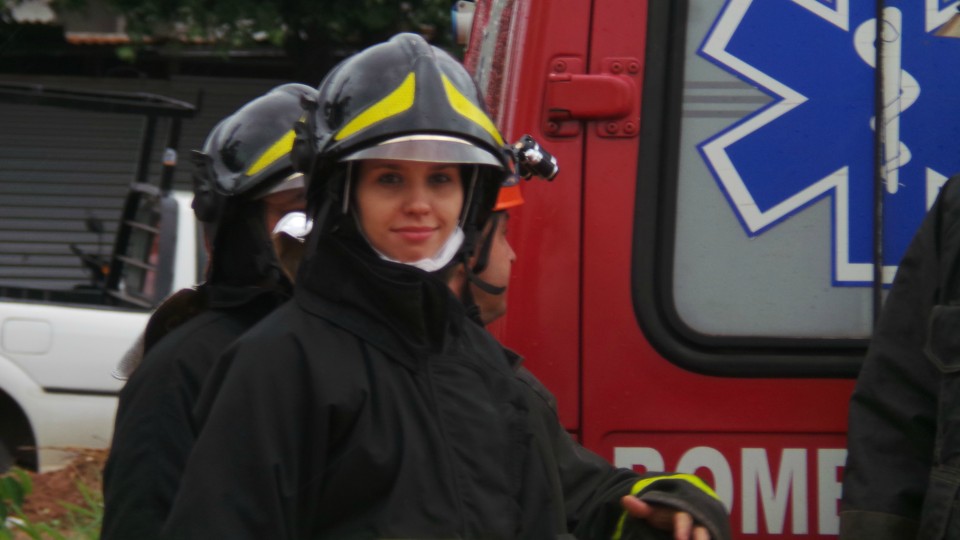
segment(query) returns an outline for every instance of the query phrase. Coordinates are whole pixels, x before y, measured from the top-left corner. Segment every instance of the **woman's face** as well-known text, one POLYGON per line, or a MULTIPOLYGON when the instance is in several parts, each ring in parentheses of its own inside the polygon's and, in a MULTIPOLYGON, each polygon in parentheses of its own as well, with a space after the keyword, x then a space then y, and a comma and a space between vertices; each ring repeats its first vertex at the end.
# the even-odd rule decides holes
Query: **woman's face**
POLYGON ((304 211, 306 207, 305 188, 295 188, 268 195, 262 198, 264 205, 264 221, 268 235, 272 233, 280 219, 291 212, 304 211))
POLYGON ((356 205, 361 228, 371 245, 389 258, 402 262, 411 262, 432 257, 437 253, 456 228, 463 203, 463 189, 459 165, 454 164, 372 159, 359 161, 359 173, 356 188, 356 205))

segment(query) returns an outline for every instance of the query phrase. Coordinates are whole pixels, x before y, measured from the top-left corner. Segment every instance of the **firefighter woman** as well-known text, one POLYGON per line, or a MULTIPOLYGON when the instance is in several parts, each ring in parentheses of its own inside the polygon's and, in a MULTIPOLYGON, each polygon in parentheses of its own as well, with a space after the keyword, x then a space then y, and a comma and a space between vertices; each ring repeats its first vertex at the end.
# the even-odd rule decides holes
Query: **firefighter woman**
POLYGON ((315 96, 315 89, 299 84, 285 84, 248 103, 221 122, 208 135, 202 151, 195 154, 193 206, 198 219, 203 222, 210 250, 207 281, 197 289, 182 290, 165 302, 150 319, 145 334, 146 356, 130 355, 117 371, 128 380, 121 392, 110 454, 105 468, 103 485, 105 506, 102 539, 156 539, 173 502, 196 432, 191 412, 212 365, 229 343, 291 296, 292 287, 269 235, 285 213, 305 209, 303 177, 292 169, 289 156, 294 136, 291 126, 302 113, 300 98, 315 96))
POLYGON ((615 469, 575 444, 540 398, 516 374, 497 342, 472 320, 446 283, 452 269, 467 262, 510 169, 509 156, 468 73, 456 60, 413 34, 403 34, 345 60, 325 78, 307 123, 314 152, 299 162, 311 170, 307 202, 314 220, 292 302, 286 304, 236 342, 218 365, 216 398, 198 408, 204 424, 164 534, 170 538, 567 538, 574 529, 585 539, 630 532, 619 500, 624 494, 657 494, 651 501, 690 511, 721 538, 725 523, 723 508, 703 482, 639 477, 633 472, 615 469))

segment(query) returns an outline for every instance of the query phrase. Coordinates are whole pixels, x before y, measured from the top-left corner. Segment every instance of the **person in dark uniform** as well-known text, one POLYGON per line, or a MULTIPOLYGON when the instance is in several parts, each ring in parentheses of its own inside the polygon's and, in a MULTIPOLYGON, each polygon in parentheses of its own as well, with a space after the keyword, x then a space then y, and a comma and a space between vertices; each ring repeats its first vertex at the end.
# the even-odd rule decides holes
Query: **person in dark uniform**
MULTIPOLYGON (((478 325, 487 326, 507 313, 507 294, 511 268, 518 256, 507 239, 509 211, 524 204, 519 184, 502 186, 493 212, 481 234, 477 249, 466 265, 456 266, 449 281, 451 289, 467 307, 467 313, 478 325)), ((647 522, 646 526, 675 531, 677 537, 709 538, 709 529, 701 525, 694 525, 696 520, 690 512, 676 511, 668 506, 651 505, 637 498, 626 495, 620 500, 626 512, 647 522)), ((555 396, 523 365, 523 358, 513 350, 504 347, 503 352, 513 368, 518 379, 528 386, 539 399, 537 404, 541 414, 547 418, 546 423, 559 425, 555 396)), ((593 460, 598 468, 614 468, 582 447, 578 453, 579 459, 593 460)), ((568 440, 564 445, 576 445, 568 440)), ((696 482, 694 477, 687 478, 696 482)))
POLYGON ((403 34, 343 61, 323 80, 308 122, 314 135, 307 205, 314 220, 292 300, 238 339, 218 362, 196 410, 203 425, 162 537, 173 539, 208 538, 568 538, 633 537, 635 509, 621 505, 625 495, 668 507, 668 527, 678 509, 692 514, 704 527, 697 536, 729 537, 725 509, 710 488, 693 476, 640 475, 613 467, 573 442, 542 398, 520 378, 499 344, 473 320, 447 283, 454 268, 469 261, 510 168, 509 155, 469 74, 455 59, 413 34, 403 34))
POLYGON ((191 413, 211 366, 233 340, 290 297, 292 285, 274 247, 270 233, 286 214, 305 209, 303 176, 292 169, 289 156, 293 139, 292 126, 302 113, 300 97, 313 98, 316 90, 301 84, 285 84, 247 104, 221 122, 209 133, 202 152, 195 153, 194 208, 197 218, 204 223, 210 254, 207 281, 196 289, 180 291, 163 304, 151 318, 144 335, 145 357, 121 365, 122 375, 130 377, 121 391, 111 449, 104 471, 103 485, 105 506, 102 539, 156 539, 173 501, 197 429, 191 413))
POLYGON ((839 536, 844 540, 945 539, 960 538, 960 374, 960 209, 960 177, 953 177, 945 184, 902 259, 863 364, 849 405, 848 456, 844 474, 839 536))

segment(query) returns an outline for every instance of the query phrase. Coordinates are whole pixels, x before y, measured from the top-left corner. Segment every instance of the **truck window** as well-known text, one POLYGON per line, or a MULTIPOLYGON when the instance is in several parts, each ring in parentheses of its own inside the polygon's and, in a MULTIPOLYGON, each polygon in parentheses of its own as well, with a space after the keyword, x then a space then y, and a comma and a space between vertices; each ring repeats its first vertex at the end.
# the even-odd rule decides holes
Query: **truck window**
MULTIPOLYGON (((776 98, 726 68, 714 57, 724 53, 717 35, 726 29, 715 27, 723 3, 704 0, 690 1, 686 20, 683 65, 670 67, 684 71, 677 149, 671 303, 678 319, 695 333, 712 336, 752 336, 794 338, 867 338, 872 322, 870 277, 869 264, 864 275, 846 276, 840 239, 833 214, 836 197, 823 196, 797 208, 774 209, 778 203, 790 206, 792 193, 777 193, 738 185, 735 173, 721 170, 723 135, 771 106, 776 98), (752 204, 754 198, 757 211, 738 211, 735 205, 752 204)), ((782 182, 778 175, 790 176, 789 163, 770 163, 768 183, 782 182)), ((872 80, 863 82, 864 101, 871 101, 872 80)), ((821 180, 818 172, 809 178, 811 185, 821 180)))
POLYGON ((163 300, 172 290, 175 254, 177 238, 178 206, 173 197, 165 196, 150 186, 135 186, 131 187, 126 205, 130 210, 121 221, 121 231, 118 235, 124 248, 115 253, 111 266, 111 272, 119 272, 119 279, 108 279, 108 284, 116 283, 116 290, 108 286, 108 294, 124 302, 149 308, 163 300))
POLYGON ((131 231, 126 263, 123 267, 124 276, 121 282, 124 290, 127 294, 146 299, 152 299, 156 293, 157 268, 159 253, 159 235, 160 213, 157 205, 143 204, 138 208, 134 222, 136 225, 131 231))

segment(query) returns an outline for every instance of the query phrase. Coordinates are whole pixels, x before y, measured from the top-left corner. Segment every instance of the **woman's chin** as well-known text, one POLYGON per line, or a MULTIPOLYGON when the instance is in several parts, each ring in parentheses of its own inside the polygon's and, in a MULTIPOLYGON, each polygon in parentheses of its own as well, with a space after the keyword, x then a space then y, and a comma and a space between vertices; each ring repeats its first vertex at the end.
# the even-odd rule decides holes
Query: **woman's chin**
POLYGON ((424 259, 430 258, 430 255, 425 252, 418 252, 406 252, 396 257, 388 255, 395 260, 402 263, 408 264, 420 261, 424 259))

